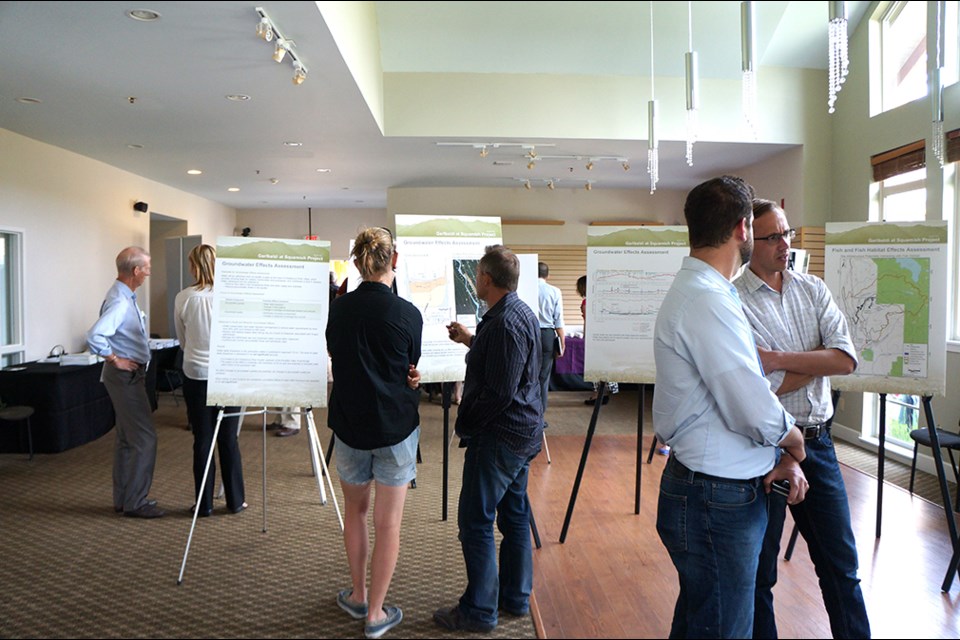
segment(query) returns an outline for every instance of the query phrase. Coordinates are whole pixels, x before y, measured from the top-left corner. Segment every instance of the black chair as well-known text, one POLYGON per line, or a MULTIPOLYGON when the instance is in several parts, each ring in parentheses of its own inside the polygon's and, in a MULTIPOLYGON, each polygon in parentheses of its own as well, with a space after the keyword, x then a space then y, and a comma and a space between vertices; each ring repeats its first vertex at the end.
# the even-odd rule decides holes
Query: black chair
POLYGON ((29 458, 31 461, 33 457, 32 429, 30 419, 34 412, 34 408, 27 406, 10 406, 0 409, 0 423, 20 424, 24 425, 27 437, 29 458))
POLYGON ((184 375, 182 370, 183 360, 183 350, 178 347, 170 360, 169 356, 158 363, 156 386, 155 390, 157 398, 161 392, 166 393, 170 393, 173 397, 177 406, 179 407, 179 398, 182 397, 182 388, 184 381, 184 375))
MULTIPOLYGON (((960 434, 940 429, 936 429, 937 434, 941 448, 947 450, 958 488, 954 510, 960 512, 960 473, 953 451, 960 451, 960 434)), ((909 491, 913 495, 918 448, 921 444, 928 447, 932 445, 929 428, 919 428, 910 432, 909 436, 914 442, 914 450, 911 468, 909 491)))

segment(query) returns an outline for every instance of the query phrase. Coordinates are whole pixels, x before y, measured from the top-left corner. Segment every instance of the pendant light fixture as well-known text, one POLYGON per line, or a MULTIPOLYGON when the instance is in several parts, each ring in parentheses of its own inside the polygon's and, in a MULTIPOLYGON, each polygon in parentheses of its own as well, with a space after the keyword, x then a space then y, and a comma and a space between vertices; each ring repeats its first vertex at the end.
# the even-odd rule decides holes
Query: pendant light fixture
POLYGON ((684 55, 685 67, 686 113, 687 117, 686 160, 688 166, 693 166, 693 146, 697 139, 698 123, 699 97, 698 74, 698 60, 697 53, 693 50, 692 35, 692 2, 688 0, 688 50, 684 55))
POLYGON ((849 67, 848 46, 848 23, 846 15, 846 1, 828 1, 829 9, 828 40, 828 113, 834 113, 837 95, 846 79, 849 67))
POLYGON ((648 171, 650 178, 650 195, 655 192, 659 174, 657 123, 657 100, 655 99, 654 82, 653 7, 653 2, 649 1, 650 23, 650 68, 651 98, 648 103, 648 171))
POLYGON ((941 168, 945 165, 944 130, 943 93, 942 73, 944 62, 945 14, 946 4, 944 0, 937 0, 936 5, 936 56, 930 78, 931 85, 930 89, 931 95, 932 117, 932 151, 941 168))
POLYGON ((754 1, 743 1, 741 5, 741 37, 742 71, 743 77, 742 86, 743 117, 755 138, 757 137, 756 96, 756 60, 754 6, 754 1))

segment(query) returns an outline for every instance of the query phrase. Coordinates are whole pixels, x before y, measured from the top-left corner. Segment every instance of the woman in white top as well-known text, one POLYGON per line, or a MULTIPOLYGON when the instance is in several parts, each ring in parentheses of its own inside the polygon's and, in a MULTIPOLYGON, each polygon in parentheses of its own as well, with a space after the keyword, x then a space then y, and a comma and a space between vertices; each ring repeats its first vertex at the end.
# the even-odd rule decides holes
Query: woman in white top
MULTIPOLYGON (((178 293, 175 299, 175 325, 177 337, 183 350, 184 393, 189 421, 194 433, 194 447, 193 466, 196 493, 198 494, 212 443, 219 407, 207 405, 207 386, 215 259, 215 248, 202 243, 189 253, 190 268, 196 283, 178 293)), ((241 456, 238 443, 238 415, 222 420, 217 440, 227 507, 234 514, 245 509, 241 456)), ((200 518, 212 515, 215 464, 212 460, 204 492, 197 500, 200 518)), ((225 413, 239 413, 240 407, 225 407, 225 413)))

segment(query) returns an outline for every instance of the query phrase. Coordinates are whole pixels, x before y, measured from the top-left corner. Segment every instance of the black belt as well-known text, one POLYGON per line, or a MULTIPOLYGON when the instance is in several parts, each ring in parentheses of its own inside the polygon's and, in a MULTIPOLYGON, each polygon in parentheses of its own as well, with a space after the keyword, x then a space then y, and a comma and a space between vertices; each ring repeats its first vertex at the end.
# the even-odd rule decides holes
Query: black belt
POLYGON ((689 481, 702 480, 756 486, 761 482, 762 478, 739 479, 735 479, 715 476, 699 472, 692 471, 676 458, 676 455, 671 452, 668 458, 666 468, 674 477, 681 477, 689 481))
POLYGON ((825 432, 829 426, 828 423, 817 423, 806 425, 797 424, 795 425, 801 432, 805 440, 815 439, 825 432))

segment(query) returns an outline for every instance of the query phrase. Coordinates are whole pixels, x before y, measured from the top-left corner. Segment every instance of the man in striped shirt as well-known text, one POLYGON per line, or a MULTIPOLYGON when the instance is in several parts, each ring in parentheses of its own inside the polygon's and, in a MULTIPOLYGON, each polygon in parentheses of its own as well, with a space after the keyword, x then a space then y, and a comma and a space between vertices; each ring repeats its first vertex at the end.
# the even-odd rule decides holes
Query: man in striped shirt
POLYGON ((500 245, 489 247, 478 265, 476 277, 477 293, 489 306, 474 336, 459 322, 448 326, 450 339, 469 347, 463 393, 456 422, 456 432, 466 448, 458 513, 459 536, 466 565, 468 584, 457 605, 439 610, 432 616, 439 626, 452 630, 486 632, 496 628, 499 610, 514 616, 528 615, 533 576, 532 553, 529 530, 530 510, 526 492, 529 464, 541 448, 543 420, 539 379, 541 346, 539 324, 534 312, 516 295, 520 260, 508 249, 500 245), (502 535, 499 571, 493 527, 495 519, 502 535))
MULTIPOLYGON (((870 638, 870 626, 857 574, 858 558, 846 493, 829 430, 833 412, 829 376, 849 374, 857 367, 856 353, 845 318, 821 278, 787 270, 791 238, 795 235, 780 207, 768 200, 753 200, 754 249, 749 265, 735 282, 747 318, 752 327, 767 380, 805 437, 806 459, 799 464, 810 486, 803 502, 789 506, 799 530, 806 542, 818 576, 834 638, 870 638)), ((758 569, 754 613, 753 638, 777 638, 772 589, 777 580, 777 564, 787 502, 773 493, 768 501, 768 522, 758 569)))

